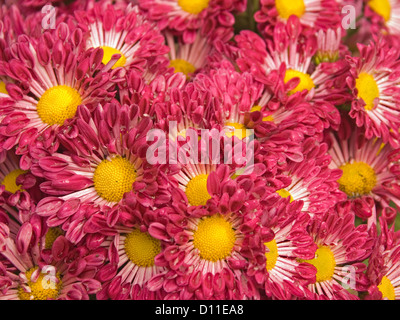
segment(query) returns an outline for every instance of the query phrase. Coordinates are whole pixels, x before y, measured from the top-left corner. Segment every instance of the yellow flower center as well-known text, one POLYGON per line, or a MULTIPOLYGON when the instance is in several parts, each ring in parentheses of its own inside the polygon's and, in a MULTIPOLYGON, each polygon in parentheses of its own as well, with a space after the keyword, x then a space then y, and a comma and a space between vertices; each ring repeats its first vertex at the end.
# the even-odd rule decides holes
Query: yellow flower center
POLYGON ((342 177, 338 181, 340 190, 346 193, 350 197, 354 197, 370 193, 375 186, 377 181, 374 169, 367 164, 363 162, 356 162, 352 163, 348 163, 340 167, 343 172, 342 177))
POLYGON ((178 0, 178 5, 186 12, 193 14, 198 14, 208 7, 209 1, 210 0, 178 0))
POLYGON ((319 282, 329 280, 331 279, 334 273, 334 269, 336 265, 336 263, 333 252, 331 250, 328 246, 320 246, 316 251, 314 259, 308 260, 304 260, 300 259, 300 262, 304 262, 309 263, 316 267, 317 271, 316 277, 316 281, 319 282))
POLYGON ((276 0, 275 2, 276 8, 280 17, 284 19, 288 19, 291 15, 296 15, 294 16, 301 17, 305 12, 305 5, 303 0, 276 0))
POLYGON ((110 160, 103 160, 97 167, 94 172, 93 180, 95 189, 98 195, 109 202, 118 202, 122 199, 124 194, 132 190, 132 184, 135 182, 137 174, 134 165, 126 159, 119 156, 117 156, 110 160))
POLYGON ((122 53, 122 52, 117 49, 107 46, 101 46, 101 47, 103 50, 103 56, 102 63, 105 65, 109 62, 114 54, 120 54, 121 56, 118 60, 111 68, 112 69, 119 67, 124 67, 126 63, 126 58, 122 53))
POLYGON ((290 203, 294 201, 293 197, 291 196, 290 192, 289 192, 285 189, 279 189, 281 190, 277 190, 276 193, 277 193, 283 198, 288 198, 289 196, 290 200, 290 203))
POLYGON ((296 70, 288 69, 285 74, 284 82, 286 83, 290 81, 291 79, 295 78, 299 78, 300 80, 299 84, 293 89, 289 91, 289 95, 291 95, 297 92, 301 92, 304 90, 308 90, 308 91, 315 87, 315 85, 310 75, 296 70))
POLYGON ((187 185, 186 188, 185 192, 188 199, 189 204, 193 206, 205 205, 207 202, 211 197, 207 189, 207 184, 208 174, 199 174, 190 180, 187 185))
POLYGON ((230 222, 228 222, 222 215, 213 215, 201 219, 193 236, 193 244, 195 248, 199 250, 200 256, 203 259, 215 262, 230 256, 236 240, 235 233, 230 222))
POLYGON ((339 61, 339 51, 332 52, 328 52, 318 51, 313 58, 314 63, 317 65, 318 65, 324 62, 336 62, 338 59, 339 61))
MULTIPOLYGON (((273 116, 269 115, 270 116, 264 117, 263 116, 262 121, 267 122, 274 122, 274 120, 273 116)), ((262 107, 257 105, 251 108, 250 112, 261 111, 262 107)))
POLYGON ((52 227, 50 228, 49 228, 45 236, 45 249, 51 249, 54 242, 59 236, 64 234, 63 230, 61 228, 57 227, 52 227))
POLYGON ((1 184, 5 186, 5 190, 11 193, 14 193, 18 191, 23 191, 21 188, 21 186, 16 184, 16 179, 22 174, 26 173, 26 171, 19 169, 15 169, 6 175, 1 183, 1 184))
POLYGON ((390 19, 391 15, 391 5, 389 0, 372 0, 368 2, 369 7, 376 13, 382 17, 386 22, 390 19))
POLYGON ((231 137, 235 136, 240 139, 243 139, 247 137, 247 129, 245 125, 240 123, 226 123, 225 126, 226 128, 225 133, 229 138, 233 138, 231 137), (226 127, 233 127, 233 129, 229 128, 226 127))
POLYGON ((378 288, 382 294, 383 298, 387 298, 389 300, 395 300, 396 296, 395 295, 395 290, 393 285, 391 281, 385 276, 383 276, 383 277, 380 284, 379 283, 378 288))
POLYGON ((271 241, 263 244, 269 249, 269 252, 266 252, 265 255, 267 259, 266 263, 266 269, 269 271, 273 269, 274 268, 278 258, 278 249, 277 244, 275 239, 271 241))
POLYGON ((2 81, 0 81, 0 93, 7 94, 8 94, 8 91, 6 89, 6 84, 2 81))
POLYGON ((37 112, 39 116, 43 122, 49 125, 63 125, 66 120, 74 117, 76 113, 77 107, 82 103, 82 99, 77 90, 68 86, 64 85, 59 85, 46 90, 45 92, 41 97, 37 105, 37 112))
POLYGON ((154 260, 157 255, 161 252, 161 242, 157 239, 153 238, 150 234, 146 232, 142 232, 138 229, 136 229, 126 236, 124 245, 126 253, 131 262, 138 266, 143 267, 150 267, 154 266, 154 260))
POLYGON ((169 66, 170 67, 174 68, 174 71, 175 73, 180 72, 186 75, 186 78, 189 79, 192 74, 196 71, 196 69, 192 64, 185 60, 181 59, 173 59, 175 60, 171 60, 169 66))
POLYGON ((361 72, 356 80, 356 87, 358 91, 358 98, 360 98, 364 100, 365 104, 366 104, 364 108, 368 111, 373 109, 375 104, 374 105, 374 100, 378 98, 380 94, 378 86, 373 76, 370 74, 363 72, 362 73, 361 72))
POLYGON ((46 273, 42 272, 39 276, 36 282, 31 282, 31 277, 33 272, 39 268, 37 267, 33 267, 25 273, 28 280, 27 284, 31 290, 31 292, 25 292, 23 288, 20 287, 18 290, 18 295, 21 300, 40 300, 57 299, 62 288, 62 283, 61 278, 59 272, 55 275, 51 275, 51 273, 46 273))

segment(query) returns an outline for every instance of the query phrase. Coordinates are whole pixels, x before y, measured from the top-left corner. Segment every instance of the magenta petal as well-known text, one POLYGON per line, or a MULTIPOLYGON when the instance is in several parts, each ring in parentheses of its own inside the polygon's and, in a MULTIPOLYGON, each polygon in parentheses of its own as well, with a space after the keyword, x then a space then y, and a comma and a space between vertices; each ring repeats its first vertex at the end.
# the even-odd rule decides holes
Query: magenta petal
POLYGON ((213 274, 210 272, 208 272, 204 277, 203 275, 202 284, 202 292, 204 296, 205 300, 206 299, 210 298, 213 294, 213 274))
POLYGON ((168 234, 164 225, 160 223, 156 222, 153 223, 152 222, 148 230, 149 234, 153 237, 160 240, 169 240, 170 238, 168 234))
POLYGON ((79 208, 80 204, 80 199, 72 199, 63 203, 63 204, 60 208, 57 213, 57 216, 61 219, 63 219, 72 215, 76 213, 79 208))
POLYGON ((20 228, 17 235, 16 240, 16 242, 17 250, 22 254, 26 253, 31 241, 33 232, 31 224, 29 222, 25 222, 20 228))
POLYGON ((108 264, 101 268, 97 274, 96 277, 99 281, 104 282, 102 283, 109 281, 114 278, 117 272, 117 265, 112 264, 108 264))
POLYGON ((147 282, 147 288, 151 291, 159 291, 163 286, 163 284, 165 280, 165 274, 159 274, 155 276, 151 278, 152 279, 147 282))
POLYGON ((66 257, 67 253, 68 255, 69 249, 70 247, 68 242, 65 238, 64 236, 59 236, 54 242, 52 246, 52 253, 55 261, 59 261, 66 257))
POLYGON ((43 170, 51 172, 58 172, 62 170, 66 167, 68 166, 68 162, 65 160, 55 156, 50 156, 52 157, 46 157, 39 159, 39 165, 43 170))
POLYGON ((57 213, 57 212, 64 202, 64 201, 56 197, 46 197, 39 201, 39 202, 36 208, 36 213, 42 216, 46 217, 57 213))

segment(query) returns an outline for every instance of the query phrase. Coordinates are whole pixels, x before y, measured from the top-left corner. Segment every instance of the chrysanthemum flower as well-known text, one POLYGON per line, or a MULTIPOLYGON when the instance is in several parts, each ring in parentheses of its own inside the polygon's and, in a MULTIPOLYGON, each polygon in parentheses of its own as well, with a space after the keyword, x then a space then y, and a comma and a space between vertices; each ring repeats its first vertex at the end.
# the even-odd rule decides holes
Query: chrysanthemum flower
POLYGON ((138 202, 147 207, 164 200, 155 196, 158 189, 157 181, 157 166, 146 166, 146 134, 152 125, 149 118, 140 118, 138 114, 139 110, 138 106, 130 106, 111 103, 103 106, 98 105, 91 118, 87 108, 81 106, 78 116, 74 124, 59 134, 59 138, 68 152, 51 154, 41 157, 32 169, 35 175, 43 177, 45 181, 40 186, 41 190, 50 196, 42 199, 37 205, 37 214, 47 217, 53 221, 52 225, 62 225, 67 233, 67 238, 74 242, 79 241, 85 234, 83 227, 87 218, 86 214, 92 215, 98 212, 103 214, 106 212, 111 227, 118 220, 120 207, 125 201, 132 203, 138 202))
POLYGON ((363 262, 371 254, 375 239, 365 223, 355 228, 354 222, 355 214, 350 211, 340 214, 334 209, 317 218, 312 219, 308 227, 308 231, 318 248, 313 259, 302 259, 299 261, 308 263, 314 266, 317 270, 315 283, 308 285, 308 289, 315 294, 314 299, 345 300, 349 299, 351 300, 360 298, 346 289, 351 289, 358 292, 365 291, 368 286, 368 281, 364 273, 366 266, 363 262))
POLYGON ((318 48, 315 54, 313 59, 315 64, 317 65, 323 62, 335 62, 341 59, 345 58, 346 55, 350 54, 350 52, 346 45, 342 44, 342 40, 344 36, 344 32, 342 28, 338 28, 336 29, 320 30, 316 33, 317 41, 317 46, 318 48))
MULTIPOLYGON (((92 278, 97 271, 97 261, 93 262, 96 259, 80 247, 73 247, 62 235, 54 242, 50 254, 42 254, 37 250, 32 250, 35 254, 31 253, 31 250, 21 252, 17 249, 17 245, 10 237, 8 227, 0 222, 0 254, 10 263, 15 267, 15 272, 6 272, 2 278, 8 278, 8 285, 0 294, 0 300, 89 300, 89 295, 97 292, 100 287, 100 283, 92 278)), ((95 253, 99 258, 100 252, 95 253)))
POLYGON ((157 121, 157 114, 162 113, 165 108, 164 103, 169 101, 172 90, 183 91, 186 83, 186 76, 182 73, 174 73, 173 69, 169 67, 169 59, 163 56, 158 56, 153 59, 149 59, 148 63, 144 71, 140 74, 134 69, 128 71, 125 77, 126 81, 118 83, 118 94, 120 103, 130 105, 134 104, 139 106, 139 115, 149 117, 153 120, 157 121))
POLYGON ((301 33, 302 28, 297 18, 293 15, 286 24, 279 23, 275 26, 273 39, 266 42, 255 33, 247 30, 242 31, 235 38, 240 50, 240 57, 236 60, 242 71, 250 71, 257 81, 268 84, 271 72, 277 72, 279 77, 283 77, 284 86, 283 90, 285 95, 299 95, 311 102, 312 110, 321 120, 326 128, 331 127, 336 130, 340 122, 340 116, 335 106, 343 103, 349 99, 343 77, 346 76, 347 64, 340 60, 333 62, 324 62, 314 66, 313 61, 318 49, 317 39, 314 34, 305 37, 301 33))
MULTIPOLYGON (((211 95, 215 103, 210 105, 211 109, 206 112, 208 122, 220 125, 226 133, 226 136, 241 140, 255 138, 264 149, 264 154, 270 158, 269 163, 286 161, 286 158, 298 161, 302 159, 301 148, 301 142, 304 138, 304 128, 292 117, 292 122, 288 119, 294 115, 290 110, 281 117, 276 109, 277 105, 272 102, 270 106, 273 110, 269 111, 265 105, 259 105, 259 103, 266 103, 271 97, 270 88, 255 80, 250 72, 238 72, 230 61, 225 60, 220 63, 219 68, 215 68, 206 73, 199 73, 193 81, 194 85, 201 91, 211 95), (274 116, 278 117, 273 122, 271 118, 274 116), (285 117, 289 122, 283 121, 285 117)), ((296 109, 295 104, 292 99, 293 105, 287 109, 296 109)), ((310 117, 309 122, 315 121, 315 117, 310 117)))
MULTIPOLYGON (((79 29, 69 30, 66 24, 60 24, 56 30, 50 31, 45 31, 39 40, 22 37, 14 45, 16 58, 12 59, 5 64, 5 72, 10 78, 15 79, 18 84, 8 83, 6 88, 10 97, 0 107, 0 148, 8 150, 16 146, 16 154, 23 154, 23 160, 30 149, 41 146, 52 152, 58 149, 57 131, 68 120, 74 118, 79 105, 83 104, 92 109, 100 101, 106 101, 111 99, 115 92, 111 91, 119 80, 121 68, 117 69, 112 72, 102 72, 101 49, 82 52, 79 45, 82 40, 82 33, 79 29)), ((28 169, 30 165, 29 160, 21 162, 23 169, 28 169)))
POLYGON ((364 14, 366 18, 370 21, 371 25, 371 33, 375 33, 384 35, 389 37, 394 36, 398 38, 400 35, 400 1, 396 0, 365 0, 365 5, 364 14))
POLYGON ((31 174, 27 175, 27 171, 20 168, 19 162, 20 158, 15 155, 14 150, 8 151, 9 152, 4 151, 0 153, 0 193, 6 193, 9 195, 18 193, 25 192, 24 196, 29 198, 29 194, 25 190, 33 187, 36 181, 35 177, 31 174))
POLYGON ((377 240, 372 253, 368 261, 367 276, 371 283, 365 300, 400 300, 400 276, 399 272, 400 268, 399 249, 400 243, 400 239, 396 233, 394 224, 390 229, 386 221, 387 220, 380 218, 380 234, 377 240))
POLYGON ((289 300, 295 298, 305 298, 309 293, 306 287, 309 283, 315 281, 316 270, 308 264, 299 262, 298 259, 312 259, 317 248, 308 232, 307 234, 306 228, 310 219, 308 213, 301 212, 301 203, 297 202, 289 202, 289 199, 281 198, 276 194, 271 194, 263 200, 262 208, 260 229, 255 232, 254 241, 260 241, 265 254, 260 258, 255 260, 258 264, 249 266, 249 272, 253 274, 256 281, 260 286, 260 290, 263 290, 268 298, 284 300, 289 300))
POLYGON ((169 49, 168 57, 170 61, 169 67, 173 68, 175 72, 179 72, 184 73, 188 80, 198 72, 202 70, 208 62, 207 60, 212 48, 211 39, 200 32, 197 32, 193 43, 184 43, 178 38, 174 37, 173 33, 169 32, 165 32, 166 42, 170 50, 169 49))
POLYGON ((156 265, 167 267, 167 271, 154 277, 148 284, 150 290, 156 291, 163 287, 169 293, 165 298, 172 299, 257 299, 259 295, 254 283, 246 274, 247 259, 252 259, 251 250, 247 245, 251 239, 257 220, 258 201, 246 200, 244 189, 240 188, 234 180, 230 179, 219 181, 218 174, 215 172, 210 175, 212 182, 213 197, 206 208, 199 208, 190 211, 182 208, 166 207, 158 210, 159 219, 165 223, 152 223, 149 229, 150 235, 158 239, 171 242, 157 258, 156 265))
POLYGON ((341 128, 337 134, 330 132, 326 140, 329 145, 328 154, 333 158, 328 167, 335 170, 340 169, 342 173, 341 177, 337 180, 339 184, 339 189, 347 194, 347 201, 356 215, 364 219, 371 217, 373 208, 376 206, 378 211, 382 212, 383 215, 389 217, 392 210, 390 207, 391 200, 399 207, 398 192, 399 176, 393 165, 396 154, 393 149, 389 144, 385 144, 382 139, 366 139, 362 131, 358 128, 353 129, 354 123, 343 117, 343 122, 341 128))
POLYGON ((207 34, 215 34, 219 32, 218 29, 232 29, 235 19, 233 13, 245 11, 246 5, 246 1, 241 0, 229 1, 203 0, 139 0, 139 5, 148 19, 157 22, 158 27, 162 30, 168 29, 181 36, 184 43, 189 43, 193 42, 196 36, 196 32, 202 28, 208 31, 207 34))
POLYGON ((275 184, 276 191, 281 197, 290 199, 290 202, 295 201, 303 202, 302 211, 307 212, 313 216, 323 214, 329 210, 338 202, 345 199, 345 194, 339 190, 339 184, 336 182, 342 172, 338 169, 334 170, 329 168, 330 158, 326 153, 328 148, 327 144, 318 142, 315 138, 310 137, 304 141, 303 148, 304 159, 299 162, 289 161, 286 167, 282 170, 281 175, 276 177, 275 184))
POLYGON ((85 11, 77 11, 75 14, 80 27, 88 31, 88 36, 86 43, 86 48, 101 48, 103 52, 102 64, 107 65, 109 62, 112 69, 119 67, 135 68, 140 71, 144 68, 147 58, 167 53, 168 49, 164 44, 164 39, 158 29, 141 15, 137 6, 128 5, 124 10, 116 8, 110 3, 106 1, 93 4, 95 5, 89 12, 85 11))
POLYGON ((108 257, 107 261, 95 277, 102 283, 102 289, 96 295, 97 299, 106 300, 106 299, 117 300, 162 300, 167 293, 165 290, 150 291, 147 284, 152 278, 166 271, 166 267, 156 265, 156 261, 166 246, 165 242, 150 235, 149 225, 153 222, 157 221, 157 217, 152 209, 142 209, 136 208, 135 214, 130 215, 130 222, 116 225, 112 230, 109 230, 110 234, 104 237, 95 234, 87 239, 88 245, 103 248, 108 251, 108 257))
POLYGON ((381 39, 371 43, 368 45, 358 44, 360 55, 356 57, 347 57, 351 68, 347 83, 353 94, 353 98, 349 115, 356 120, 357 127, 363 127, 367 139, 377 137, 382 139, 384 143, 388 143, 395 147, 399 147, 399 133, 400 127, 398 99, 399 99, 398 68, 397 60, 399 55, 398 49, 389 45, 387 42, 381 39))
POLYGON ((260 0, 260 10, 255 13, 254 18, 258 24, 258 28, 261 33, 266 36, 272 36, 275 25, 279 22, 287 23, 288 19, 292 16, 298 17, 301 24, 305 30, 311 33, 321 29, 325 30, 331 28, 336 29, 340 24, 341 17, 338 3, 334 0, 260 0))

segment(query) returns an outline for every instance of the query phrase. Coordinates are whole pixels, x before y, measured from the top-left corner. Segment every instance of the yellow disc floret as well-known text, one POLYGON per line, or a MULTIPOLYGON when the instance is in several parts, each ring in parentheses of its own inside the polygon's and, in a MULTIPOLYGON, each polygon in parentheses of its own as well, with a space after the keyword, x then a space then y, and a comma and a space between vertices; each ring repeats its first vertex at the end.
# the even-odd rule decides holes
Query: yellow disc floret
POLYGON ((382 293, 382 296, 385 300, 385 298, 389 300, 394 300, 396 299, 395 290, 393 285, 391 281, 385 276, 383 276, 381 282, 378 286, 379 291, 382 293))
POLYGON ((277 244, 275 239, 271 241, 263 244, 269 249, 269 252, 266 252, 265 255, 267 259, 266 264, 266 268, 268 271, 272 270, 275 266, 279 255, 278 253, 278 249, 277 244))
POLYGON ((317 270, 316 279, 317 282, 326 281, 332 279, 336 263, 334 255, 330 248, 327 246, 319 246, 316 251, 314 259, 308 260, 301 260, 299 261, 309 263, 316 267, 317 270))
POLYGON ((31 281, 31 278, 34 271, 38 269, 38 267, 34 267, 27 271, 25 274, 28 280, 26 284, 30 289, 31 292, 26 292, 21 286, 18 290, 18 295, 21 300, 52 300, 57 299, 59 295, 62 288, 62 284, 61 277, 59 273, 52 275, 51 272, 45 273, 41 272, 39 276, 35 282, 31 281))
POLYGON ((302 17, 305 12, 305 5, 303 0, 276 0, 275 3, 276 8, 280 17, 284 19, 288 19, 291 15, 294 15, 298 17, 302 17))
POLYGON ((102 63, 105 65, 109 62, 114 54, 120 54, 121 56, 117 61, 111 68, 112 69, 119 67, 124 67, 126 63, 126 58, 122 53, 122 52, 117 49, 107 46, 101 46, 101 47, 103 50, 103 56, 102 63))
POLYGON ((294 200, 290 193, 290 192, 285 189, 281 189, 276 191, 282 198, 289 198, 290 200, 290 204, 294 200))
POLYGON ((185 12, 193 14, 198 14, 208 7, 209 1, 210 0, 178 0, 178 4, 185 12))
POLYGON ((95 190, 100 197, 110 202, 118 202, 122 199, 124 194, 132 190, 132 184, 135 182, 137 175, 134 165, 128 160, 119 156, 117 156, 109 160, 103 160, 97 167, 94 172, 93 178, 95 190))
POLYGON ((45 91, 41 97, 37 104, 37 112, 39 116, 43 122, 49 125, 63 125, 66 120, 74 117, 76 113, 78 107, 82 102, 81 97, 76 89, 70 87, 65 85, 59 85, 51 88, 45 91))
POLYGON ((5 186, 5 190, 11 193, 14 193, 18 191, 23 191, 21 188, 21 186, 16 184, 16 179, 22 174, 26 173, 26 171, 19 169, 15 169, 7 174, 4 178, 1 184, 5 186))
POLYGON ((377 181, 376 176, 374 169, 367 164, 363 162, 355 162, 351 163, 347 163, 339 168, 343 171, 342 177, 338 181, 340 190, 346 193, 350 197, 357 197, 357 196, 369 194, 375 186, 377 181))
POLYGON ((247 129, 245 125, 240 123, 230 123, 230 122, 225 124, 226 129, 225 131, 226 135, 230 138, 234 136, 235 136, 240 139, 243 139, 247 137, 247 129))
POLYGON ((230 222, 222 216, 218 214, 217 215, 209 216, 201 219, 198 224, 197 228, 194 232, 193 237, 193 244, 194 248, 198 249, 201 258, 206 260, 215 262, 219 260, 224 259, 230 256, 236 240, 235 233, 230 222))
POLYGON ((368 111, 373 109, 375 105, 375 99, 379 98, 380 94, 378 86, 374 78, 371 74, 363 72, 359 74, 358 78, 356 80, 356 88, 358 91, 358 98, 362 99, 365 103, 366 104, 364 108, 368 111))
POLYGON ((134 229, 131 233, 127 235, 124 243, 125 251, 127 255, 131 262, 138 266, 143 267, 150 267, 154 265, 154 260, 157 255, 161 252, 161 244, 159 240, 154 238, 147 232, 142 232, 138 229, 134 229))
POLYGON ((45 236, 45 249, 51 249, 54 242, 59 236, 64 234, 63 230, 61 228, 57 227, 50 227, 47 232, 45 236))
MULTIPOLYGON (((262 121, 267 122, 274 122, 274 119, 272 115, 268 115, 268 116, 262 118, 262 121)), ((261 113, 262 107, 257 105, 251 108, 250 112, 260 111, 261 113)))
POLYGON ((171 60, 169 66, 170 67, 174 68, 174 71, 175 73, 180 72, 186 75, 187 79, 191 78, 190 77, 196 70, 195 66, 192 65, 192 64, 185 60, 181 59, 173 59, 175 60, 171 60))
POLYGON ((290 81, 291 79, 295 78, 299 78, 300 80, 299 84, 293 89, 289 91, 289 95, 291 95, 297 92, 301 92, 304 90, 308 90, 308 91, 314 88, 316 86, 315 85, 310 75, 296 70, 288 69, 285 74, 284 82, 286 83, 290 81))
POLYGON ((208 193, 207 186, 208 174, 199 174, 191 179, 188 183, 186 187, 185 193, 188 199, 189 204, 193 206, 205 205, 207 201, 211 198, 210 194, 208 193))
POLYGON ((8 94, 8 92, 6 88, 6 84, 2 81, 0 81, 0 93, 7 94, 8 94))
POLYGON ((390 19, 391 15, 391 5, 389 0, 372 0, 368 2, 369 7, 376 13, 382 17, 386 22, 390 19))

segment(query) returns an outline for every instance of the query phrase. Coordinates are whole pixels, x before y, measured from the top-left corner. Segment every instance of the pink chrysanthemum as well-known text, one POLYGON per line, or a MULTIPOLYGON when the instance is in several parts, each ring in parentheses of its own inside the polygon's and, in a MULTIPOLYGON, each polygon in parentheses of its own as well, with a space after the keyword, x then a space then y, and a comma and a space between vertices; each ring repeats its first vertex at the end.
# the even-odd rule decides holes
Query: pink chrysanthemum
POLYGON ((197 73, 201 71, 205 67, 208 62, 208 59, 211 54, 213 47, 212 40, 200 32, 197 32, 194 41, 191 43, 182 43, 179 37, 175 38, 171 32, 165 32, 166 42, 170 50, 169 49, 168 57, 170 62, 169 67, 173 68, 175 72, 179 72, 184 73, 188 80, 192 78, 197 73))
MULTIPOLYGON (((220 174, 227 171, 221 171, 210 173, 210 179, 214 182, 209 184, 213 196, 206 207, 198 207, 194 210, 189 210, 185 207, 176 205, 159 209, 158 214, 160 221, 166 221, 162 224, 155 222, 150 225, 149 232, 153 237, 170 242, 158 257, 156 265, 167 267, 167 271, 153 278, 149 283, 149 290, 159 290, 162 286, 168 292, 167 299, 257 299, 259 295, 254 283, 246 274, 248 259, 253 259, 252 249, 248 246, 258 220, 256 212, 259 205, 256 200, 246 200, 246 192, 233 180, 224 173, 222 180, 220 174)), ((177 194, 175 201, 179 198, 177 194)))
POLYGON ((312 216, 324 214, 329 210, 338 202, 345 199, 345 194, 339 190, 339 185, 337 181, 341 174, 340 170, 334 170, 329 168, 330 158, 326 153, 328 148, 327 144, 318 142, 315 138, 310 137, 304 141, 303 148, 304 159, 299 162, 290 161, 280 174, 275 177, 273 186, 275 190, 281 197, 288 198, 292 201, 302 201, 302 211, 311 214, 312 216))
POLYGON ((21 162, 21 169, 28 169, 32 163, 25 157, 33 148, 42 147, 47 149, 51 152, 57 150, 59 143, 56 137, 60 127, 68 120, 74 118, 79 105, 83 104, 92 109, 100 101, 106 101, 112 99, 115 92, 111 91, 119 80, 122 69, 116 69, 112 72, 105 72, 101 70, 105 67, 101 64, 101 49, 82 52, 80 46, 82 39, 82 33, 79 29, 69 30, 66 24, 60 24, 56 30, 44 32, 39 40, 22 37, 14 45, 15 57, 4 65, 6 74, 17 82, 14 84, 9 82, 6 86, 9 96, 2 98, 3 102, 0 107, 0 149, 9 150, 16 145, 16 153, 23 155, 21 162))
MULTIPOLYGON (((268 109, 264 105, 260 107, 259 103, 266 103, 271 96, 270 89, 254 79, 251 73, 247 72, 242 73, 235 70, 235 67, 227 60, 223 60, 218 68, 212 70, 207 74, 198 74, 193 81, 194 85, 201 91, 211 95, 215 103, 210 105, 211 109, 207 110, 207 122, 217 124, 223 128, 227 135, 236 139, 257 139, 264 150, 264 154, 270 158, 269 162, 284 162, 287 158, 296 161, 302 160, 301 147, 301 143, 304 139, 304 135, 302 131, 303 127, 297 123, 292 116, 292 121, 285 122, 283 118, 288 119, 293 114, 290 110, 279 119, 280 110, 275 113, 271 110, 264 118, 262 112, 266 113, 268 109), (274 115, 277 117, 278 121, 270 121, 274 115), (280 120, 286 123, 279 124, 280 120)), ((276 105, 272 102, 270 106, 276 109, 276 105)), ((293 103, 292 111, 296 108, 293 103)), ((311 117, 310 122, 316 119, 311 117)))
POLYGON ((370 33, 381 34, 387 37, 393 37, 400 38, 400 1, 396 0, 364 0, 365 3, 364 8, 364 16, 368 19, 371 24, 371 28, 370 33))
POLYGON ((318 248, 313 259, 300 261, 312 264, 317 270, 315 283, 308 285, 308 289, 315 294, 312 299, 333 300, 356 300, 360 298, 346 289, 351 289, 358 292, 365 291, 368 286, 368 280, 364 273, 366 266, 362 261, 369 257, 372 251, 375 239, 372 233, 365 224, 355 227, 354 222, 355 216, 353 212, 349 211, 340 213, 334 209, 317 218, 312 219, 308 227, 308 231, 318 248))
POLYGON ((99 281, 93 279, 96 272, 99 258, 101 254, 99 251, 93 254, 98 257, 91 256, 88 251, 81 247, 74 247, 62 236, 58 237, 54 242, 50 250, 41 253, 37 246, 26 251, 19 251, 15 242, 10 236, 8 227, 0 222, 0 253, 6 261, 15 267, 15 269, 6 270, 2 272, 2 280, 3 284, 7 280, 7 284, 0 294, 0 300, 89 300, 89 295, 95 293, 100 289, 100 285, 99 281))
POLYGON ((24 203, 28 204, 31 200, 31 196, 39 196, 36 191, 32 189, 36 186, 36 178, 28 171, 21 169, 19 163, 19 157, 15 155, 14 150, 0 152, 0 196, 7 199, 7 201, 13 205, 19 203, 24 207, 24 203))
POLYGON ((295 298, 305 298, 310 294, 305 286, 315 280, 315 269, 308 264, 299 262, 298 259, 312 259, 317 248, 312 239, 305 229, 310 219, 308 213, 301 213, 301 203, 297 202, 293 202, 289 203, 289 200, 280 198, 275 194, 271 194, 263 200, 260 227, 256 232, 253 242, 259 241, 265 253, 256 260, 257 264, 249 266, 249 273, 254 274, 255 281, 260 285, 260 290, 265 292, 266 297, 273 299, 288 300, 295 298))
POLYGON ((312 33, 318 30, 325 30, 331 28, 336 29, 340 24, 341 19, 339 6, 336 0, 260 0, 260 10, 255 13, 254 18, 258 24, 258 28, 261 33, 266 36, 272 36, 274 29, 277 23, 282 22, 286 23, 291 16, 297 16, 304 29, 304 32, 312 33))
POLYGON ((164 200, 154 196, 163 187, 157 184, 157 166, 150 166, 146 164, 146 135, 152 124, 149 118, 139 118, 139 107, 110 103, 103 106, 99 104, 91 117, 87 108, 81 106, 74 124, 59 134, 59 138, 68 152, 43 155, 32 168, 32 172, 46 180, 39 187, 50 197, 45 197, 38 203, 37 214, 47 217, 52 221, 52 226, 62 225, 67 234, 67 238, 74 242, 78 241, 86 234, 83 227, 88 219, 97 212, 106 215, 111 227, 118 220, 120 209, 125 202, 132 203, 138 202, 147 207, 164 200))
POLYGON ((362 131, 358 128, 352 128, 356 125, 347 118, 343 116, 341 128, 337 134, 332 132, 328 133, 326 142, 329 144, 328 154, 333 158, 328 167, 334 170, 340 169, 343 173, 338 180, 340 190, 347 194, 347 199, 345 200, 358 217, 365 219, 370 218, 375 207, 388 219, 392 219, 395 210, 389 206, 392 201, 399 207, 398 195, 399 173, 395 164, 395 159, 398 155, 389 144, 384 144, 382 139, 366 139, 362 131))
POLYGON ((136 208, 135 214, 130 215, 129 222, 125 221, 109 231, 109 235, 104 237, 95 234, 87 239, 90 246, 99 246, 109 251, 107 261, 99 271, 96 277, 102 284, 102 289, 96 295, 97 299, 102 300, 110 299, 113 300, 162 300, 167 293, 165 290, 150 291, 147 284, 151 279, 159 274, 165 273, 167 267, 155 265, 158 257, 164 250, 167 243, 151 236, 149 232, 149 225, 154 222, 157 226, 156 214, 153 210, 136 208))
POLYGON ((377 240, 372 253, 368 261, 367 276, 371 283, 365 300, 400 300, 400 258, 399 254, 400 240, 398 232, 395 231, 394 225, 389 229, 387 222, 381 218, 380 221, 380 234, 377 240))
POLYGON ((139 106, 140 114, 142 116, 147 116, 156 121, 158 112, 162 113, 164 109, 164 103, 170 100, 171 92, 175 90, 178 92, 184 90, 186 82, 186 76, 182 73, 174 73, 172 68, 169 68, 169 60, 165 57, 159 56, 149 61, 142 75, 133 69, 129 71, 126 76, 126 81, 118 83, 119 91, 119 101, 123 104, 134 104, 139 106))
POLYGON ((168 49, 164 44, 164 39, 158 29, 141 15, 137 6, 128 5, 124 10, 116 8, 110 3, 104 1, 95 4, 89 12, 85 11, 77 11, 75 15, 80 27, 88 32, 86 43, 86 48, 101 48, 103 51, 102 63, 106 65, 110 63, 112 69, 119 67, 134 68, 141 71, 145 67, 147 58, 153 57, 166 54, 168 49))
POLYGON ((225 33, 225 30, 232 30, 235 20, 233 12, 241 12, 245 10, 246 6, 246 1, 240 0, 231 1, 209 0, 141 0, 137 2, 149 20, 157 22, 158 27, 162 30, 167 29, 172 31, 182 37, 184 43, 190 43, 194 41, 198 30, 202 29, 206 30, 208 35, 213 34, 225 33))
POLYGON ((346 75, 347 65, 342 59, 334 62, 322 62, 315 66, 314 62, 318 49, 317 38, 314 34, 306 37, 300 33, 302 29, 297 18, 292 16, 286 25, 280 23, 275 26, 273 40, 264 40, 253 32, 245 30, 235 37, 240 49, 240 57, 236 60, 242 71, 249 71, 254 75, 255 79, 263 83, 269 83, 270 72, 277 72, 284 82, 282 98, 286 95, 299 95, 311 103, 313 113, 319 117, 323 123, 325 128, 337 129, 340 122, 340 116, 335 106, 342 104, 348 100, 348 94, 344 79, 346 75))
POLYGON ((399 147, 400 111, 398 103, 400 88, 398 82, 398 62, 399 50, 395 47, 390 46, 387 42, 381 39, 370 43, 369 45, 358 44, 358 48, 360 53, 358 57, 348 57, 348 61, 351 67, 350 74, 347 79, 348 86, 352 92, 353 98, 349 115, 356 120, 356 125, 363 128, 367 140, 376 137, 381 138, 384 143, 388 143, 395 147, 399 147))

